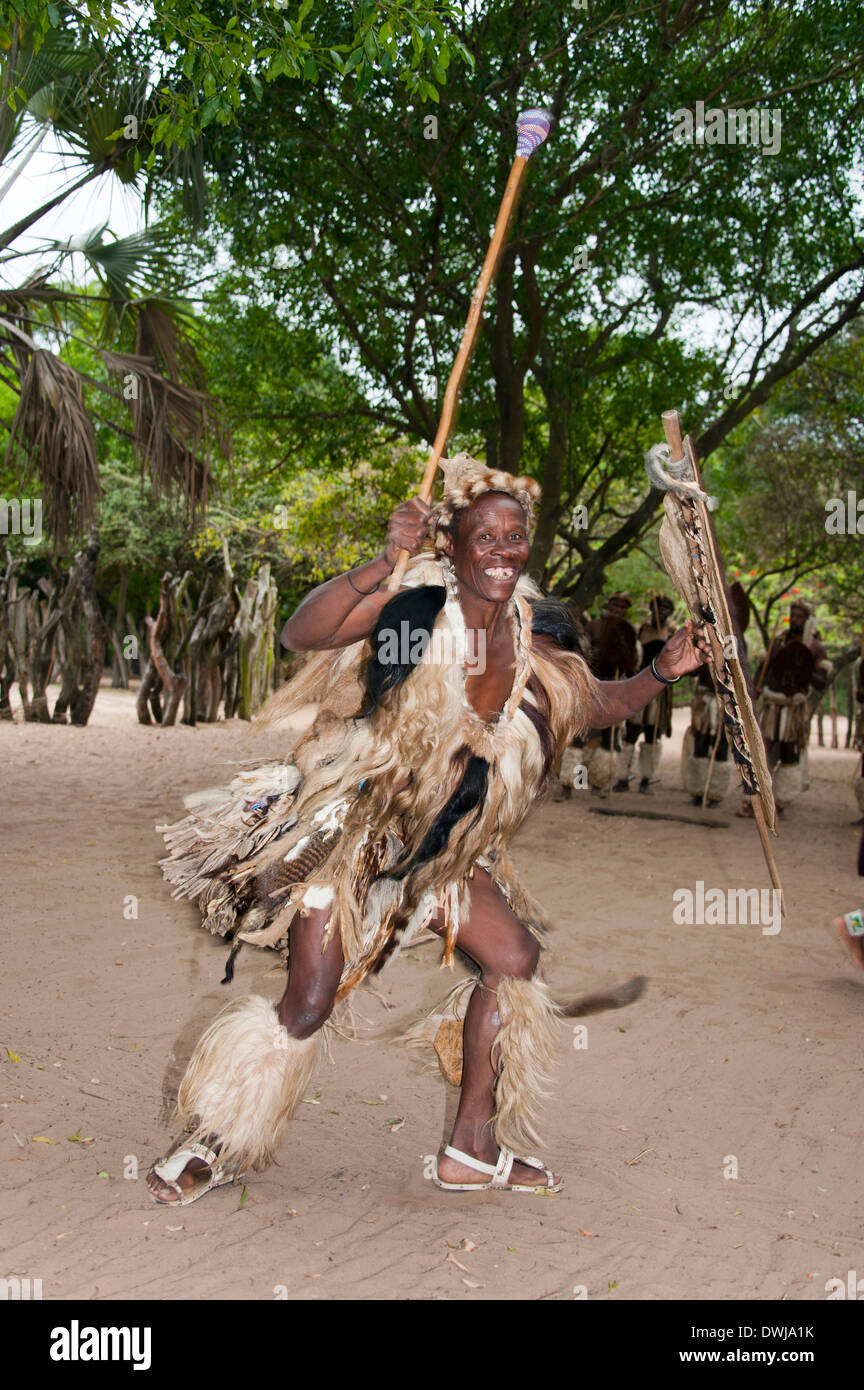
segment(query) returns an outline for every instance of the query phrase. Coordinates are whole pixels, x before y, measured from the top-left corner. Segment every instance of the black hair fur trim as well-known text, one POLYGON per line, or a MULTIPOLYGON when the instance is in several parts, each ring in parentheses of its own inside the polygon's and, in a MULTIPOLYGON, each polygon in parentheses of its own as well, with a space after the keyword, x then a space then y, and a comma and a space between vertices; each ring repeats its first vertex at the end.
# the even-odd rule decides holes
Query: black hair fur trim
POLYGON ((422 658, 429 643, 436 619, 446 601, 446 590, 440 585, 423 585, 397 594, 382 609, 371 638, 373 651, 367 662, 365 674, 366 703, 360 717, 367 717, 377 708, 383 695, 404 682, 422 658), (395 633, 399 658, 405 657, 405 661, 382 660, 382 648, 391 638, 384 636, 395 633))

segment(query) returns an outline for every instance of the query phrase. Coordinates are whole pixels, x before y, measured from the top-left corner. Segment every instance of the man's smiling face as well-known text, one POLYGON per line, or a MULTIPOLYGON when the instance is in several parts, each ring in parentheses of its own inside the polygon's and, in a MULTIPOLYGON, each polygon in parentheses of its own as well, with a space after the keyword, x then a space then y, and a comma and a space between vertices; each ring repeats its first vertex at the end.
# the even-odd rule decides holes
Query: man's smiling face
POLYGON ((485 600, 502 603, 510 597, 531 552, 523 509, 517 501, 506 493, 488 492, 475 499, 459 516, 457 534, 450 548, 457 577, 461 584, 485 600))

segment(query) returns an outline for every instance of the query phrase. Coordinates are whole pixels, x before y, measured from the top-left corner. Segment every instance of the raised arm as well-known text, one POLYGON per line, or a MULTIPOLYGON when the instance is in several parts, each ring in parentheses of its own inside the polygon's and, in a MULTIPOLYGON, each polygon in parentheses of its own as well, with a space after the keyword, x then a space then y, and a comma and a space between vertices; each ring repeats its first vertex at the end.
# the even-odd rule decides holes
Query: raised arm
POLYGON ((650 665, 629 679, 617 681, 598 681, 590 715, 590 727, 595 730, 610 727, 627 719, 640 711, 662 690, 664 685, 699 668, 710 655, 710 647, 701 632, 695 629, 691 619, 671 637, 655 660, 656 668, 665 681, 657 680, 651 670, 650 665))
POLYGON ((284 647, 297 651, 320 650, 347 646, 371 634, 382 609, 393 596, 391 591, 379 587, 391 572, 400 549, 406 549, 413 555, 419 552, 426 538, 428 519, 431 509, 428 503, 416 497, 396 508, 389 518, 386 549, 367 563, 332 579, 312 590, 297 608, 282 630, 281 640, 284 647))

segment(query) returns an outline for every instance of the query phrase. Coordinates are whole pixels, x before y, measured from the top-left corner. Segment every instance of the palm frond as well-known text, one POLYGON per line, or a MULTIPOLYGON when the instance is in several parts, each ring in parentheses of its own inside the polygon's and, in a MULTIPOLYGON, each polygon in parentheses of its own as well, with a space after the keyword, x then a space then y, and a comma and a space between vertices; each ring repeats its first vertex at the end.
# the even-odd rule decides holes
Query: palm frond
POLYGON ((231 441, 216 401, 206 392, 204 374, 191 340, 164 302, 153 301, 136 306, 137 318, 136 349, 135 354, 104 350, 102 356, 109 371, 124 379, 124 396, 129 399, 135 441, 142 458, 142 470, 149 474, 156 495, 179 492, 185 497, 189 517, 204 515, 211 476, 206 454, 214 448, 230 459, 231 441))
POLYGON ((137 130, 143 131, 148 101, 149 77, 145 70, 118 72, 106 66, 94 72, 88 72, 70 81, 62 90, 62 97, 54 123, 64 141, 84 163, 92 167, 111 171, 124 183, 134 183, 138 177, 140 154, 137 130), (128 125, 130 116, 137 124, 137 129, 128 125))
POLYGON ((76 47, 70 36, 62 31, 51 30, 36 53, 26 42, 23 47, 13 46, 8 53, 0 54, 0 89, 16 89, 19 105, 15 115, 7 108, 0 129, 0 163, 4 160, 13 148, 28 114, 40 124, 53 118, 61 100, 62 90, 69 82, 93 63, 93 52, 76 47))
POLYGON ((20 392, 18 406, 12 423, 7 458, 17 449, 22 450, 39 475, 47 524, 56 543, 60 544, 70 533, 83 531, 94 518, 100 491, 94 430, 83 400, 82 382, 79 374, 60 358, 45 349, 37 347, 29 353, 23 371, 19 373, 20 392))

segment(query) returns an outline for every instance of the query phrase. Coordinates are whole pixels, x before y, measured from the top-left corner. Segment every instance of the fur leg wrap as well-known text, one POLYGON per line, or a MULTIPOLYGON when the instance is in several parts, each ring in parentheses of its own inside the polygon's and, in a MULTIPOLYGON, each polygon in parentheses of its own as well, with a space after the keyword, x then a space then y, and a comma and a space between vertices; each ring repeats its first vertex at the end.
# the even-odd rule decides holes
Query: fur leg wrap
POLYGON ((613 770, 613 751, 598 747, 586 753, 585 762, 589 786, 605 791, 611 785, 613 770))
POLYGON ((659 741, 655 744, 648 744, 643 742, 639 747, 638 768, 640 779, 652 779, 659 765, 661 750, 659 741))
POLYGON ((559 776, 560 785, 573 787, 576 783, 577 771, 583 765, 585 757, 585 749, 579 746, 575 747, 571 745, 564 749, 561 761, 559 776))
MULTIPOLYGON (((709 758, 697 758, 692 753, 682 756, 682 770, 685 791, 691 796, 701 798, 704 792, 706 777, 708 776, 709 758)), ((719 762, 715 759, 711 772, 708 796, 709 800, 722 800, 728 793, 731 787, 732 769, 732 761, 719 762)))
POLYGON ((731 760, 724 762, 718 762, 715 758, 709 786, 709 800, 722 801, 731 789, 733 774, 733 764, 731 760))
POLYGON ((493 1059, 497 1065, 498 1077, 495 1094, 496 1110, 493 1122, 493 1133, 497 1144, 524 1153, 526 1147, 541 1146, 542 1141, 538 1133, 538 1114, 542 1102, 551 1094, 552 1074, 561 1039, 559 1025, 563 1013, 552 999, 547 985, 539 980, 502 977, 497 989, 500 1026, 493 1047, 493 1059))
POLYGON ((238 1172, 265 1167, 274 1160, 285 1126, 302 1099, 318 1056, 320 1032, 307 1039, 295 1039, 280 1023, 274 1005, 261 995, 252 995, 232 1001, 213 1020, 197 1044, 179 1088, 178 1117, 185 1122, 197 1120, 193 1139, 220 1147, 220 1159, 238 1167, 238 1172))
POLYGON ((788 807, 800 794, 802 790, 802 777, 800 765, 796 764, 778 764, 774 770, 774 794, 777 805, 781 808, 788 807))
POLYGON ((630 776, 635 753, 635 745, 625 742, 615 755, 615 781, 628 781, 630 776))

